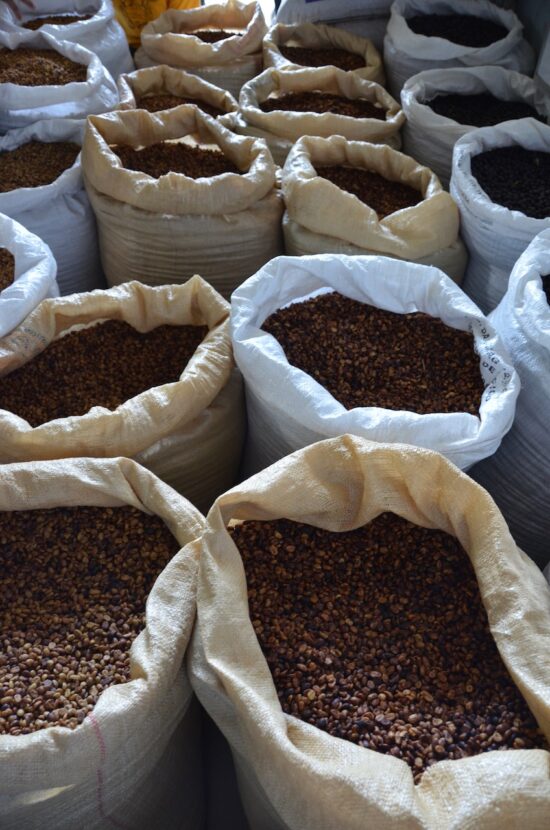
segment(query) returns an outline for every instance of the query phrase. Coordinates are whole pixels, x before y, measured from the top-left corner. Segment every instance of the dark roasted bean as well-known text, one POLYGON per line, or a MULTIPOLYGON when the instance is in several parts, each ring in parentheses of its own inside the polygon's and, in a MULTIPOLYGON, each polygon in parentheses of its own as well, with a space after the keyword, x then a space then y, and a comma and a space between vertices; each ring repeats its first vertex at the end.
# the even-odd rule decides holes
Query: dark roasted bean
POLYGON ((87 66, 73 61, 52 49, 33 49, 20 47, 14 50, 0 49, 0 83, 11 83, 29 86, 56 85, 62 85, 74 82, 85 82, 87 78, 87 66))
POLYGON ((281 54, 288 60, 295 64, 304 66, 317 67, 332 65, 347 71, 351 71, 365 67, 365 58, 359 54, 336 48, 312 48, 282 45, 278 47, 281 54))
POLYGON ((546 275, 542 276, 542 284, 543 290, 545 293, 548 304, 550 305, 550 275, 546 275))
POLYGON ((305 92, 289 93, 276 97, 271 97, 260 103, 260 108, 265 112, 270 112, 278 110, 285 111, 325 113, 332 113, 357 118, 373 118, 384 121, 386 117, 386 110, 362 98, 351 99, 344 96, 315 91, 307 91, 305 92))
POLYGON ((229 32, 224 30, 207 29, 203 30, 199 30, 182 33, 185 34, 190 34, 207 43, 214 43, 235 36, 242 36, 242 32, 229 32))
POLYGON ((486 151, 475 156, 471 160, 472 174, 492 201, 509 209, 519 211, 532 218, 543 219, 550 216, 550 153, 526 149, 519 146, 508 146, 486 151))
POLYGON ((421 192, 414 188, 401 182, 389 180, 375 172, 361 168, 338 165, 332 166, 320 166, 316 167, 317 174, 333 183, 343 190, 347 191, 375 210, 380 219, 398 210, 414 206, 424 199, 421 192))
POLYGON ((182 143, 160 142, 139 150, 134 149, 125 145, 117 145, 111 148, 119 157, 125 168, 146 173, 154 178, 173 172, 182 174, 192 178, 210 177, 230 172, 239 173, 238 168, 220 151, 199 148, 182 143))
POLYGON ((64 15, 55 15, 33 18, 22 25, 25 29, 36 30, 40 28, 44 25, 69 25, 73 23, 86 21, 92 18, 93 14, 83 15, 68 14, 64 15))
POLYGON ((514 120, 529 117, 544 121, 534 108, 522 101, 508 101, 500 99, 488 93, 482 93, 473 95, 457 94, 440 94, 426 103, 437 114, 455 121, 460 124, 469 125, 479 127, 496 125, 508 120, 514 120))
POLYGON ((450 14, 427 14, 412 16, 406 20, 408 26, 414 33, 430 37, 439 37, 460 45, 477 48, 484 48, 506 37, 509 32, 505 27, 486 18, 477 17, 472 15, 450 14))
POLYGON ((0 192, 6 192, 22 188, 37 187, 47 185, 53 182, 67 169, 73 165, 81 149, 76 143, 63 141, 44 142, 32 140, 12 150, 7 150, 0 152, 0 192))
POLYGON ((153 113, 172 108, 185 104, 194 104, 199 107, 202 111, 214 117, 224 114, 221 109, 199 98, 186 97, 169 94, 159 94, 145 95, 138 100, 138 107, 153 113))
POLYGON ((0 247, 0 291, 2 291, 13 283, 15 274, 15 260, 13 255, 5 248, 0 247))

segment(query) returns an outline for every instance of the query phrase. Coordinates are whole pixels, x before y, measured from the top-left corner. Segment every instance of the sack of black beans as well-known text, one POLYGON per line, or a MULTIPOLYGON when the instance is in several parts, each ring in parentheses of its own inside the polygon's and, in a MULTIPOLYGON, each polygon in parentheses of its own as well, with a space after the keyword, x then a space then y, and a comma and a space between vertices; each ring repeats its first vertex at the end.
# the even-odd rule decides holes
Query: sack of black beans
POLYGON ((195 616, 197 561, 191 544, 201 533, 205 520, 189 503, 145 469, 127 459, 73 459, 4 465, 0 472, 1 601, 3 652, 0 662, 0 733, 2 784, 0 824, 6 830, 108 830, 112 828, 179 830, 202 830, 204 805, 200 716, 184 664, 195 616))
POLYGON ((197 619, 188 660, 192 685, 199 699, 230 742, 237 767, 239 784, 250 825, 255 830, 344 830, 419 828, 426 830, 519 827, 542 830, 548 826, 550 710, 550 592, 541 572, 515 545, 504 520, 488 494, 438 454, 416 448, 373 443, 346 434, 295 453, 218 498, 208 517, 205 533, 194 545, 200 559, 197 596, 197 619))
POLYGON ((56 263, 50 249, 44 242, 21 225, 8 217, 0 214, 0 338, 14 329, 44 298, 60 296, 56 280, 56 263))
POLYGON ((170 9, 145 26, 141 35, 141 46, 134 55, 137 68, 161 64, 184 69, 226 90, 237 98, 243 84, 262 71, 262 40, 268 29, 259 2, 248 3, 237 0, 228 0, 223 4, 212 4, 196 9, 170 9))
POLYGON ((323 24, 306 23, 287 25, 278 23, 270 29, 263 42, 264 67, 280 69, 303 67, 317 68, 325 66, 332 66, 355 74, 359 77, 382 84, 386 81, 380 53, 369 39, 323 24))
POLYGON ((45 301, 9 335, 0 341, 0 462, 52 459, 77 455, 101 457, 128 456, 144 465, 205 512, 219 494, 233 484, 240 460, 245 423, 242 382, 234 367, 230 338, 227 302, 197 275, 185 284, 152 288, 133 281, 111 289, 45 301))
POLYGON ((31 9, 27 0, 11 0, 0 7, 0 29, 17 33, 28 37, 33 30, 53 36, 54 40, 74 43, 95 53, 115 80, 122 72, 132 72, 133 62, 123 29, 116 19, 112 0, 96 0, 95 4, 87 0, 66 0, 62 3, 58 0, 42 0, 31 9))
POLYGON ((118 95, 115 82, 95 54, 75 43, 60 42, 48 34, 36 32, 25 35, 3 31, 0 26, 0 135, 10 130, 26 126, 42 119, 63 118, 84 119, 89 113, 102 113, 112 109, 118 104, 118 95))
POLYGON ((276 163, 283 165, 293 144, 304 135, 328 137, 338 135, 351 139, 386 144, 399 149, 401 145, 400 131, 405 119, 400 104, 393 99, 382 86, 331 66, 314 69, 268 69, 242 88, 239 101, 239 114, 232 117, 228 125, 238 133, 264 138, 276 163))
POLYGON ((476 466, 471 473, 472 477, 488 490, 500 508, 518 545, 542 567, 548 562, 550 531, 550 439, 547 420, 550 400, 550 228, 534 239, 514 266, 505 295, 489 318, 509 352, 521 382, 521 387, 514 424, 495 455, 476 466))
POLYGON ((321 255, 301 258, 279 257, 233 293, 231 315, 234 355, 245 381, 248 417, 247 472, 253 472, 312 442, 348 432, 377 441, 403 442, 438 450, 464 469, 495 452, 513 420, 520 382, 493 327, 463 292, 438 269, 381 257, 356 257, 321 255))
POLYGON ((457 140, 474 128, 496 125, 506 121, 532 117, 547 122, 550 108, 532 78, 500 67, 481 67, 428 70, 412 77, 405 84, 401 93, 401 98, 406 121, 403 130, 403 150, 422 164, 427 164, 438 175, 445 187, 449 186, 451 176, 453 147, 457 140))
POLYGON ((95 217, 83 184, 80 156, 80 152, 85 122, 71 119, 49 119, 9 132, 0 139, 0 211, 19 222, 46 242, 51 249, 57 263, 57 282, 62 295, 104 287, 105 283, 100 258, 95 217))
POLYGON ((265 263, 282 252, 281 218, 283 210, 282 196, 276 188, 276 167, 264 142, 254 138, 237 136, 191 104, 155 114, 140 110, 116 112, 88 120, 82 155, 86 187, 97 218, 102 260, 108 283, 112 285, 134 279, 153 285, 178 283, 198 272, 226 297, 240 284, 265 263))
POLYGON ((460 209, 461 233, 469 253, 469 261, 463 285, 465 291, 486 314, 494 309, 506 292, 511 271, 515 263, 535 236, 550 226, 550 127, 534 119, 524 119, 492 127, 480 128, 465 135, 455 143, 450 191, 460 209))
POLYGON ((466 250, 459 236, 459 215, 457 206, 431 170, 422 166, 414 159, 387 146, 348 140, 337 134, 329 138, 305 137, 296 142, 288 156, 282 173, 282 187, 286 209, 283 222, 286 253, 294 256, 325 253, 356 255, 381 254, 440 268, 459 284, 462 280, 467 262, 466 250))
POLYGON ((394 0, 384 42, 384 60, 390 92, 398 98, 406 81, 412 76, 429 69, 446 69, 454 67, 496 65, 528 75, 532 73, 535 63, 534 50, 523 36, 523 25, 514 12, 498 8, 491 0, 394 0))
POLYGON ((152 113, 158 112, 188 103, 196 105, 203 111, 215 118, 220 118, 238 111, 238 102, 229 92, 185 71, 167 66, 161 65, 138 70, 129 74, 123 74, 118 78, 117 85, 120 98, 118 109, 144 109, 152 113))

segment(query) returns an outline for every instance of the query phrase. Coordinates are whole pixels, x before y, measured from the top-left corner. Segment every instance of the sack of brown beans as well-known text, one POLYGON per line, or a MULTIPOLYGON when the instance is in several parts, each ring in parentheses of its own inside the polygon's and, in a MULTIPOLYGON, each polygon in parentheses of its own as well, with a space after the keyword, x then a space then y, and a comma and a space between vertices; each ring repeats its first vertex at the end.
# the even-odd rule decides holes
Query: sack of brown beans
POLYGON ((44 242, 21 225, 8 217, 0 214, 0 338, 14 329, 45 297, 58 297, 59 291, 56 281, 56 264, 50 249, 44 242))
POLYGON ((0 662, 0 733, 2 784, 0 826, 16 830, 108 830, 113 827, 146 830, 153 828, 203 830, 204 794, 199 713, 184 664, 195 616, 197 561, 191 544, 201 533, 205 520, 188 502, 146 470, 128 459, 73 458, 2 466, 0 477, 2 656, 0 662))
POLYGON ((183 285, 153 288, 134 282, 111 289, 45 301, 10 335, 0 341, 0 462, 52 459, 78 455, 99 457, 130 456, 156 474, 205 512, 218 495, 233 484, 239 464, 244 430, 244 416, 241 379, 234 369, 229 330, 228 303, 197 275, 183 285))
POLYGON ((410 78, 402 89, 401 96, 406 122, 403 128, 403 150, 421 163, 429 165, 445 186, 449 186, 452 168, 452 155, 455 142, 474 128, 496 125, 506 121, 531 117, 547 123, 550 106, 539 93, 537 84, 530 78, 502 67, 483 67, 428 70, 410 78))
POLYGON ((178 283, 198 272, 225 297, 266 262, 282 252, 281 218, 283 210, 282 196, 276 188, 276 167, 264 142, 253 138, 237 136, 191 104, 155 114, 138 109, 89 118, 82 154, 86 187, 97 218, 103 266, 110 286, 133 279, 154 285, 178 283))
POLYGON ((359 77, 382 84, 386 81, 380 54, 371 41, 366 38, 323 24, 303 23, 291 25, 277 24, 270 29, 263 42, 264 67, 280 69, 303 67, 317 68, 327 66, 333 66, 348 72, 352 72, 359 77))
POLYGON ((409 78, 425 70, 469 66, 483 66, 496 65, 528 75, 532 73, 535 63, 534 51, 523 35, 523 25, 514 12, 499 8, 489 0, 394 0, 384 42, 384 59, 388 80, 388 87, 394 97, 399 97, 402 87, 409 78))
POLYGON ((509 276, 515 263, 535 236, 550 226, 550 127, 532 118, 475 130, 465 135, 455 143, 450 191, 460 209, 461 233, 470 255, 463 287, 466 292, 486 314, 494 309, 506 292, 509 276))
POLYGON ((459 288, 438 269, 381 257, 320 256, 280 257, 268 264, 232 294, 231 320, 234 354, 245 381, 248 417, 247 470, 253 472, 310 443, 347 432, 377 441, 404 442, 440 451, 463 469, 494 453, 513 421, 519 382, 494 328, 459 288))
POLYGON ((143 109, 154 113, 185 104, 193 104, 216 119, 238 111, 238 102, 229 92, 185 71, 162 65, 138 70, 130 74, 122 75, 118 78, 117 85, 120 98, 120 103, 117 109, 143 109))
POLYGON ((521 387, 514 424, 495 455, 476 466, 472 471, 472 477, 488 490, 502 511, 516 542, 542 568, 548 560, 550 552, 550 438, 547 421, 550 400, 550 228, 534 239, 514 266, 505 295, 489 318, 497 330, 510 355, 521 380, 521 387))
POLYGON ((116 19, 112 0, 96 0, 95 4, 87 0, 65 0, 61 3, 57 0, 41 0, 30 9, 27 0, 12 0, 0 6, 0 29, 28 36, 33 30, 48 34, 58 41, 70 42, 88 49, 97 56, 115 80, 122 72, 132 72, 133 62, 123 29, 116 19))
POLYGON ((346 435, 302 449, 223 495, 211 509, 203 537, 194 545, 200 557, 196 623, 189 656, 191 682, 199 699, 230 742, 238 770, 239 786, 251 827, 266 830, 348 830, 412 828, 427 830, 519 827, 546 830, 548 824, 550 711, 550 592, 541 572, 515 545, 504 520, 489 495, 437 453, 401 445, 377 444, 346 435))
POLYGON ((57 263, 57 281, 62 295, 104 287, 105 283, 100 261, 95 217, 83 184, 80 157, 84 122, 71 119, 49 119, 9 132, 0 139, 0 211, 19 222, 46 242, 51 249, 57 263))
POLYGON ((294 256, 322 253, 357 255, 379 254, 439 267, 458 283, 462 280, 467 261, 466 250, 459 236, 459 215, 457 206, 431 170, 409 157, 387 146, 347 140, 336 134, 330 138, 305 137, 296 142, 288 156, 282 173, 282 187, 286 209, 283 224, 286 253, 294 256))
POLYGON ((42 119, 63 118, 84 119, 89 113, 101 113, 113 109, 118 101, 118 95, 114 81, 97 56, 88 50, 74 43, 60 42, 47 33, 35 32, 25 36, 18 33, 3 31, 0 26, 0 135, 10 130, 28 125, 42 119))
POLYGON ((334 67, 323 67, 316 69, 268 69, 243 87, 239 101, 240 113, 231 119, 231 128, 239 133, 264 138, 276 163, 282 166, 293 144, 304 135, 327 136, 340 135, 346 138, 384 144, 397 148, 401 146, 400 130, 405 120, 401 107, 380 85, 334 67))
POLYGON ((259 2, 248 3, 237 0, 228 0, 224 2, 186 10, 170 9, 144 27, 141 36, 141 46, 134 55, 137 68, 161 64, 184 69, 223 89, 238 97, 242 85, 262 71, 262 40, 268 29, 259 2))

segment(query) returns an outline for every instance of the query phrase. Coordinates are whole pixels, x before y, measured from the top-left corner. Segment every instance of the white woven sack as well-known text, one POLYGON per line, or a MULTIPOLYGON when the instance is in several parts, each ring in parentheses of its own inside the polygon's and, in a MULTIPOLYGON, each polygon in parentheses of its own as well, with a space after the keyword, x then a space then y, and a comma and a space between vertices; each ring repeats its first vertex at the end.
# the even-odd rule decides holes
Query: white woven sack
POLYGON ((89 119, 82 156, 87 189, 98 220, 103 266, 110 286, 134 279, 153 285, 182 282, 197 272, 228 298, 234 289, 266 262, 282 252, 281 218, 283 206, 280 194, 275 187, 276 168, 264 142, 235 135, 191 104, 153 115, 141 110, 118 112, 89 119), (142 173, 125 169, 109 145, 116 144, 147 145, 169 139, 186 139, 191 134, 198 135, 202 143, 218 145, 243 173, 228 173, 208 178, 193 179, 178 173, 171 173, 156 179, 142 173))
MULTIPOLYGON (((220 109, 225 114, 238 112, 238 104, 235 98, 227 91, 183 70, 177 69, 163 65, 138 70, 129 74, 123 74, 118 78, 117 85, 120 98, 119 110, 140 108, 139 102, 144 97, 151 95, 167 94, 185 97, 198 98, 220 109)), ((222 114, 219 118, 225 118, 222 114)))
POLYGON ((239 101, 240 113, 231 119, 231 128, 242 134, 265 138, 276 164, 283 165, 293 144, 304 135, 313 135, 327 137, 337 134, 346 138, 386 144, 397 149, 401 146, 400 131, 405 119, 400 106, 380 85, 336 68, 327 66, 317 69, 268 69, 243 87, 239 101), (269 98, 278 97, 292 92, 299 93, 317 91, 339 95, 354 100, 361 97, 386 110, 385 120, 370 118, 358 118, 330 113, 280 111, 264 112, 259 105, 269 98))
POLYGON ((112 0, 68 0, 40 0, 33 10, 29 10, 29 4, 23 0, 12 0, 11 5, 3 4, 0 8, 0 29, 17 32, 27 37, 31 31, 24 28, 24 24, 38 16, 42 17, 62 14, 93 15, 90 19, 61 25, 49 24, 40 27, 40 31, 50 35, 58 41, 70 42, 86 48, 96 55, 115 80, 122 72, 131 72, 134 67, 128 44, 123 29, 116 19, 112 0))
MULTIPOLYGON (((65 171, 51 184, 0 193, 0 212, 10 216, 42 239, 51 249, 57 264, 57 282, 62 295, 104 287, 105 283, 100 261, 95 217, 83 184, 80 158, 80 154, 72 167, 65 171)), ((0 152, 14 149, 32 140, 45 141, 68 141, 81 144, 85 122, 69 119, 51 119, 37 122, 21 129, 11 131, 0 139, 0 152)))
POLYGON ((188 663, 192 685, 199 699, 230 742, 239 773, 239 783, 250 826, 256 830, 456 830, 467 828, 547 830, 550 799, 549 756, 546 750, 494 751, 459 760, 440 761, 429 768, 416 786, 409 766, 402 760, 345 741, 282 711, 271 674, 249 617, 246 578, 241 557, 226 528, 231 521, 291 519, 335 532, 352 531, 388 510, 423 527, 438 528, 457 537, 470 558, 499 653, 546 736, 550 738, 550 592, 541 572, 516 546, 501 515, 489 495, 437 453, 401 445, 376 444, 347 435, 317 444, 291 455, 222 496, 209 513, 205 534, 193 545, 200 558, 197 595, 197 623, 194 629, 188 663))
POLYGON ((532 79, 513 71, 494 66, 429 70, 412 77, 406 83, 401 93, 401 98, 406 120, 403 130, 403 150, 422 164, 428 164, 441 180, 444 186, 448 188, 452 170, 452 154, 455 142, 474 128, 438 114, 431 109, 428 102, 437 96, 455 94, 465 95, 491 94, 500 100, 522 102, 530 105, 548 120, 550 108, 532 79))
POLYGON ((466 263, 466 252, 458 236, 459 216, 457 207, 450 195, 444 192, 438 179, 428 168, 420 166, 415 160, 386 146, 347 140, 337 135, 327 139, 310 136, 299 139, 289 153, 282 173, 282 187, 287 211, 283 225, 286 254, 322 253, 379 254, 442 267, 458 282, 462 279, 466 263), (316 168, 320 165, 345 165, 371 170, 391 180, 403 182, 422 192, 423 198, 416 206, 397 211, 381 219, 372 208, 350 193, 318 175, 316 168))
POLYGON ((237 0, 228 0, 223 4, 212 4, 194 9, 182 10, 170 9, 142 28, 141 45, 134 56, 137 68, 161 64, 184 69, 228 91, 237 98, 243 84, 262 71, 262 41, 267 28, 260 4, 256 2, 248 3, 237 0), (209 28, 236 31, 234 36, 212 43, 204 42, 193 35, 192 31, 209 28))
POLYGON ((319 440, 349 432, 376 441, 404 442, 440 451, 461 468, 466 468, 496 451, 503 436, 511 427, 520 382, 493 327, 457 286, 438 269, 381 257, 357 257, 320 255, 300 258, 280 257, 263 268, 232 295, 231 328, 235 358, 245 380, 249 428, 247 451, 247 469, 255 471, 302 447, 319 440), (347 297, 398 313, 421 311, 438 318, 451 327, 472 332, 485 386, 479 417, 464 413, 419 414, 406 411, 392 411, 376 407, 362 407, 349 410, 308 374, 290 364, 277 340, 260 328, 267 317, 278 309, 321 290, 335 290, 347 297))
POLYGON ((0 135, 8 131, 28 125, 40 120, 58 118, 84 119, 88 114, 105 112, 114 108, 118 102, 118 95, 114 81, 97 56, 87 49, 74 43, 60 42, 48 34, 37 32, 26 33, 2 31, 0 27, 0 48, 16 49, 20 46, 24 48, 51 49, 65 56, 74 62, 88 66, 86 82, 74 82, 62 85, 50 85, 28 86, 11 83, 0 84, 0 135))
POLYGON ((501 510, 518 545, 542 567, 547 563, 550 552, 550 440, 547 417, 550 406, 550 308, 542 287, 541 276, 550 275, 550 229, 546 229, 534 239, 514 266, 506 293, 490 318, 510 354, 521 381, 521 387, 514 424, 495 455, 475 467, 470 475, 490 492, 501 510))
POLYGON ((0 735, 2 794, 0 801, 0 824, 3 830, 110 830, 114 827, 129 830, 179 830, 183 825, 190 830, 203 828, 203 791, 200 721, 183 661, 195 618, 197 562, 190 544, 202 531, 204 520, 193 506, 146 470, 128 459, 74 459, 2 466, 0 481, 0 509, 6 511, 89 505, 114 508, 128 505, 163 519, 182 548, 158 576, 146 604, 146 626, 131 646, 131 681, 105 689, 90 715, 75 729, 53 726, 25 736, 0 735))
POLYGON ((288 24, 306 22, 322 22, 334 27, 340 28, 359 36, 369 38, 380 52, 383 47, 383 41, 389 16, 392 0, 344 0, 282 0, 277 12, 277 22, 288 24))
POLYGON ((494 308, 502 298, 507 288, 509 276, 514 264, 534 237, 550 226, 550 217, 543 219, 532 218, 519 211, 511 210, 492 202, 471 173, 471 158, 480 153, 503 146, 518 145, 527 149, 550 152, 550 127, 533 119, 523 119, 494 127, 481 128, 467 134, 455 143, 450 191, 459 208, 461 220, 461 234, 469 253, 469 262, 464 281, 464 290, 486 314, 494 308))
POLYGON ((532 74, 535 63, 534 51, 523 37, 523 27, 519 19, 513 12, 501 9, 488 0, 394 0, 384 42, 384 59, 388 80, 388 87, 393 95, 398 98, 405 83, 410 77, 425 70, 469 66, 498 65, 527 75, 532 74), (442 38, 417 35, 408 27, 406 19, 417 14, 467 14, 488 19, 505 27, 509 35, 485 48, 467 47, 442 38))
POLYGON ((133 457, 161 477, 202 510, 207 510, 215 498, 232 484, 239 465, 244 429, 244 412, 240 377, 234 373, 228 318, 229 306, 214 289, 196 275, 185 284, 152 288, 133 281, 106 291, 96 291, 43 302, 21 325, 0 342, 0 376, 19 368, 43 350, 54 340, 76 327, 110 319, 124 320, 139 331, 148 331, 160 325, 205 325, 210 330, 180 374, 179 381, 149 389, 129 399, 113 410, 96 405, 85 415, 55 419, 33 428, 25 419, 0 408, 0 463, 70 457, 78 455, 105 457, 122 456, 133 457))
POLYGON ((56 280, 56 263, 50 249, 44 242, 21 225, 8 217, 0 214, 0 248, 6 248, 14 257, 14 282, 0 292, 0 338, 12 331, 44 298, 60 296, 56 280))

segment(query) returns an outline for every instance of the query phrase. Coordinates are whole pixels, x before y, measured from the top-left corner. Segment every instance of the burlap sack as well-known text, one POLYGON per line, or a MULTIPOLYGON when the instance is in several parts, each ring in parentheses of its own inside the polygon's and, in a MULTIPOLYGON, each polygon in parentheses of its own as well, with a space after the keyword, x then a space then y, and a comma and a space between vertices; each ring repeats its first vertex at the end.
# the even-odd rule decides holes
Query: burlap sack
POLYGON ((263 44, 263 59, 265 68, 273 67, 279 69, 297 67, 280 52, 279 46, 284 45, 311 48, 335 48, 358 54, 364 58, 365 67, 351 72, 359 77, 385 85, 385 76, 381 56, 371 41, 366 38, 323 24, 316 24, 307 22, 287 25, 280 23, 273 26, 265 37, 263 44))
POLYGON ((275 187, 276 167, 264 143, 258 140, 237 136, 191 104, 153 115, 141 110, 118 112, 89 120, 83 147, 82 160, 86 186, 98 223, 102 261, 108 283, 112 285, 132 279, 155 285, 181 282, 198 272, 226 297, 261 266, 282 251, 281 225, 282 199, 275 187), (156 179, 142 173, 125 169, 109 145, 115 144, 148 145, 165 140, 191 138, 194 134, 202 144, 219 146, 243 173, 230 173, 208 178, 192 179, 178 173, 171 173, 156 179))
POLYGON ((243 87, 239 101, 240 114, 233 118, 232 128, 242 134, 251 135, 265 139, 276 163, 282 166, 293 144, 304 135, 328 137, 338 135, 351 139, 386 144, 397 149, 401 146, 400 130, 403 125, 405 118, 400 106, 380 85, 331 66, 315 69, 268 69, 243 87), (339 95, 354 100, 360 98, 379 106, 386 111, 385 121, 374 118, 357 118, 330 113, 321 113, 277 110, 265 113, 259 105, 268 99, 276 98, 291 92, 300 93, 308 91, 317 91, 339 95))
POLYGON ((459 225, 458 208, 449 193, 445 192, 434 173, 411 158, 389 147, 348 140, 337 135, 330 138, 305 137, 296 142, 289 154, 283 170, 282 185, 288 219, 284 225, 286 254, 301 255, 308 253, 337 253, 344 244, 346 252, 357 254, 380 254, 441 267, 459 283, 466 267, 466 253, 458 235, 459 225), (379 219, 375 211, 353 195, 317 175, 316 165, 344 165, 369 169, 391 180, 403 182, 421 191, 424 197, 418 204, 379 219))
POLYGON ((111 507, 129 505, 163 519, 183 548, 164 569, 152 588, 146 607, 146 627, 131 646, 131 681, 105 689, 91 714, 74 730, 55 726, 25 736, 0 735, 0 765, 1 773, 0 824, 4 830, 109 830, 114 827, 130 830, 179 830, 183 825, 190 830, 202 830, 204 803, 200 726, 184 660, 195 616, 197 563, 195 551, 188 545, 201 533, 204 521, 196 509, 150 473, 128 459, 75 459, 3 466, 0 478, 0 507, 2 511, 84 505, 111 507))
POLYGON ((121 75, 118 79, 117 84, 120 100, 119 109, 123 110, 140 108, 140 99, 150 95, 167 94, 185 97, 198 98, 220 109, 224 113, 238 112, 238 103, 230 93, 190 73, 164 65, 160 65, 135 71, 130 74, 121 75))
POLYGON ((246 579, 240 555, 225 528, 231 520, 269 520, 282 517, 338 532, 358 528, 387 510, 425 527, 439 528, 456 536, 471 558, 498 651, 546 736, 550 739, 550 594, 542 573, 516 546, 502 517, 489 495, 437 453, 399 445, 376 444, 346 435, 298 451, 219 498, 208 515, 206 533, 193 547, 200 557, 197 597, 197 619, 189 659, 191 681, 198 698, 229 740, 239 772, 239 783, 251 827, 255 830, 397 830, 462 830, 466 828, 547 830, 550 804, 549 753, 543 750, 491 752, 460 760, 442 761, 430 767, 415 787, 411 770, 404 761, 346 742, 282 712, 271 675, 249 618, 246 579))
POLYGON ((112 410, 97 406, 82 416, 56 419, 32 429, 27 421, 5 410, 0 410, 0 462, 61 458, 80 455, 101 457, 136 456, 142 463, 156 471, 194 503, 205 509, 233 479, 239 463, 243 425, 243 406, 239 379, 227 387, 234 366, 228 328, 228 306, 212 287, 196 275, 184 285, 153 288, 134 282, 105 291, 97 291, 44 302, 10 335, 0 341, 0 377, 29 361, 52 341, 76 326, 107 319, 124 320, 140 331, 147 331, 161 324, 207 325, 210 331, 182 371, 179 381, 147 390, 112 410), (211 456, 213 451, 217 453, 215 470, 211 456))
POLYGON ((243 84, 262 70, 262 41, 267 28, 260 4, 256 2, 248 3, 237 0, 228 0, 223 4, 213 4, 190 10, 169 10, 143 28, 141 36, 141 48, 136 52, 135 59, 138 68, 159 64, 185 69, 214 84, 227 90, 237 97, 243 84), (205 42, 193 35, 193 31, 210 28, 227 30, 235 32, 234 36, 212 43, 205 42))

